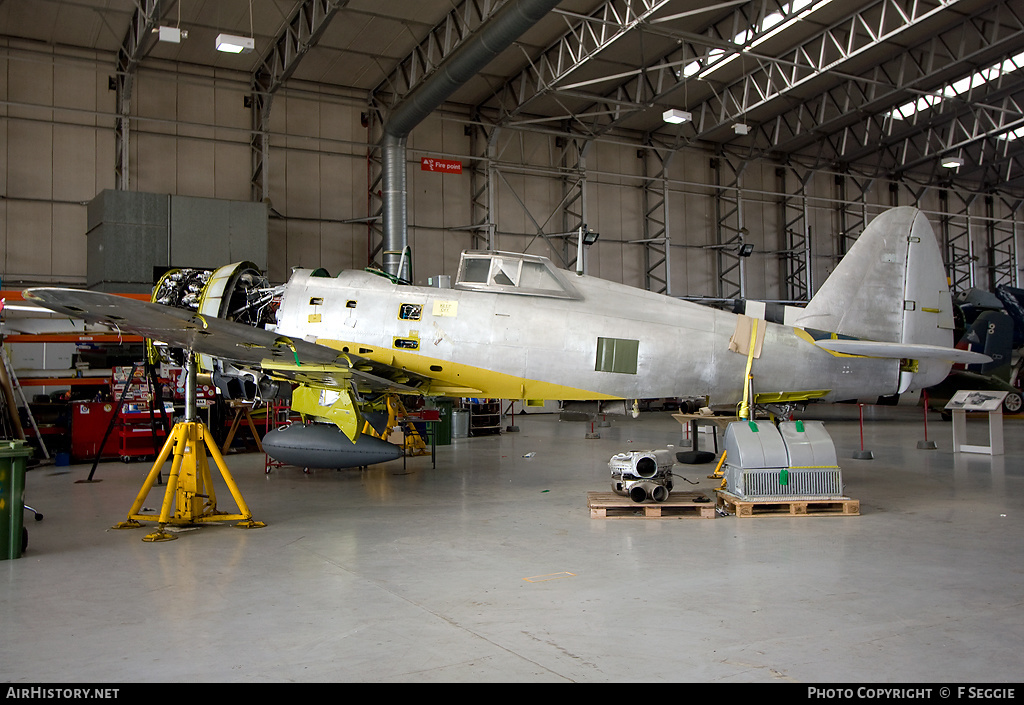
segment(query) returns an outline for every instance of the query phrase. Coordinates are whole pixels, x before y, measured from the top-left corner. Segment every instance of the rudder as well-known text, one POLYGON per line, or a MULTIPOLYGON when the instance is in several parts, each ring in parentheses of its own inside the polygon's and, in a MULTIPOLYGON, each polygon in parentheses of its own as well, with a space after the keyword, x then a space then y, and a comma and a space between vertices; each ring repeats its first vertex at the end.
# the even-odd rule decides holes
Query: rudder
MULTIPOLYGON (((897 207, 880 214, 867 227, 806 307, 786 318, 788 324, 830 331, 859 339, 907 345, 923 344, 947 348, 953 345, 953 307, 938 242, 927 218, 918 208, 897 207)), ((919 360, 901 373, 901 390, 926 386, 945 377, 951 365, 944 360, 919 360)))

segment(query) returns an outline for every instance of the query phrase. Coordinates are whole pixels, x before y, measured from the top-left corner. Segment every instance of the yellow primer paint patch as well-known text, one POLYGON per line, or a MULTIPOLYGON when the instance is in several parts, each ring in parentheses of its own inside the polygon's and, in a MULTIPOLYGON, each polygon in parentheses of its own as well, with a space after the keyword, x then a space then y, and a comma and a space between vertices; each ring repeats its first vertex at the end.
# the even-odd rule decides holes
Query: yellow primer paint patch
POLYGON ((357 436, 360 423, 360 417, 350 393, 346 390, 339 390, 312 388, 305 385, 300 385, 293 391, 292 404, 292 409, 299 413, 328 419, 341 429, 348 438, 354 442, 357 436))
MULTIPOLYGON (((808 342, 817 347, 815 339, 808 333, 804 330, 799 328, 794 328, 792 329, 796 336, 808 342)), ((860 358, 866 356, 842 353, 822 348, 818 348, 818 349, 828 353, 834 357, 845 358, 860 358)), ((836 339, 836 335, 834 333, 830 339, 836 339)))
POLYGON ((561 572, 550 574, 523 578, 524 581, 534 583, 562 579, 570 577, 576 577, 575 573, 567 572, 561 572))
POLYGON ((830 390, 805 390, 803 391, 780 392, 774 393, 756 393, 754 398, 756 404, 781 403, 785 403, 801 401, 806 401, 823 397, 828 394, 830 390))
MULTIPOLYGON (((595 400, 618 399, 618 397, 563 385, 526 379, 509 374, 463 364, 428 357, 417 352, 396 349, 376 350, 370 353, 362 353, 362 357, 397 368, 407 370, 432 380, 428 389, 421 390, 424 394, 431 395, 482 397, 505 399, 561 400, 595 400)), ((317 343, 339 350, 358 350, 360 346, 354 343, 320 338, 317 343)))

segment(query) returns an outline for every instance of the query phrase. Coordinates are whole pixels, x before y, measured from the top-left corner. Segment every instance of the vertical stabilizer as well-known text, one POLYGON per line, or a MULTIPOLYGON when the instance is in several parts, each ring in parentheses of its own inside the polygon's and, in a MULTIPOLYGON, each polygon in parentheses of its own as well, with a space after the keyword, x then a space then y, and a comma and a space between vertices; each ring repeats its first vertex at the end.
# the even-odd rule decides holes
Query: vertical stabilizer
MULTIPOLYGON (((787 317, 787 323, 800 327, 818 329, 856 338, 881 342, 951 347, 953 343, 953 307, 938 242, 925 214, 913 207, 897 207, 882 213, 869 224, 805 309, 787 317)), ((948 373, 949 363, 939 360, 921 361, 915 366, 911 365, 901 374, 901 388, 920 387, 922 382, 937 377, 939 381, 948 373)))

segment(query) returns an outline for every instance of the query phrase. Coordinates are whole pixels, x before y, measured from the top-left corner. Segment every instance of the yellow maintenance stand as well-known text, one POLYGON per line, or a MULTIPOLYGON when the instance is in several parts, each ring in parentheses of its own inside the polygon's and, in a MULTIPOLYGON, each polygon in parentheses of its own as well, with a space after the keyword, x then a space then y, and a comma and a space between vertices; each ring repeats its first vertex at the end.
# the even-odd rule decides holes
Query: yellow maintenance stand
POLYGON ((244 528, 259 528, 265 526, 264 522, 255 521, 224 461, 208 427, 196 418, 196 381, 197 367, 193 353, 187 351, 187 368, 185 420, 175 424, 164 444, 134 503, 129 511, 127 521, 116 524, 115 529, 141 528, 141 521, 158 521, 158 529, 142 538, 146 542, 173 541, 177 536, 164 530, 167 525, 194 525, 211 522, 238 521, 237 526, 244 528), (173 451, 173 459, 159 516, 140 513, 150 491, 160 476, 162 467, 173 451), (217 501, 207 458, 208 450, 239 509, 235 515, 217 509, 217 501))

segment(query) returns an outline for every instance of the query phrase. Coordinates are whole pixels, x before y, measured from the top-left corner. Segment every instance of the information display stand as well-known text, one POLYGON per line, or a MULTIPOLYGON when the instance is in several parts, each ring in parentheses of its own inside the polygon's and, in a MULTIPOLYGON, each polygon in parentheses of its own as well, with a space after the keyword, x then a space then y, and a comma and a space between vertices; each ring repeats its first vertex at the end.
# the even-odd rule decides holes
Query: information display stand
POLYGON ((1003 422, 1002 405, 1007 392, 971 390, 962 390, 957 392, 944 408, 952 414, 953 452, 968 452, 992 455, 1004 455, 1003 434, 1003 422), (989 426, 989 446, 967 445, 966 412, 983 412, 988 414, 989 426))

